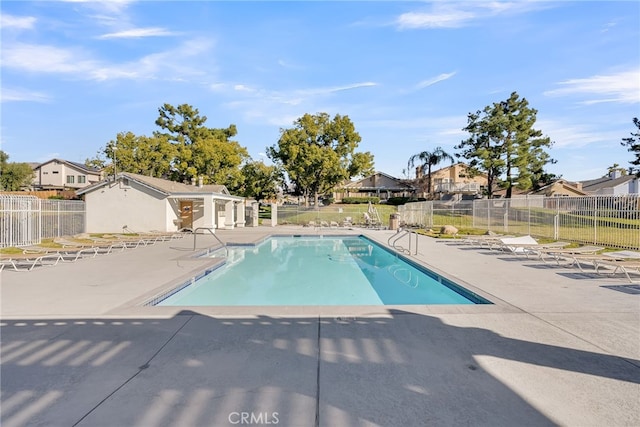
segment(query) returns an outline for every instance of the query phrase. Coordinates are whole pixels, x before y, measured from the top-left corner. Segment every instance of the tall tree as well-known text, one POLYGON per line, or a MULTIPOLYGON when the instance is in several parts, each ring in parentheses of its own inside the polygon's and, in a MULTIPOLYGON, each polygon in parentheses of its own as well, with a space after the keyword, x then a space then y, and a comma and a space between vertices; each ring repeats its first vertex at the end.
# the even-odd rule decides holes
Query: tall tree
POLYGON ((284 183, 284 178, 282 172, 278 167, 265 165, 263 161, 249 161, 243 165, 241 171, 243 179, 243 184, 239 192, 241 196, 253 198, 258 201, 275 198, 277 196, 279 189, 284 183))
POLYGON ((176 147, 168 141, 166 137, 160 135, 151 137, 143 136, 137 136, 131 132, 123 132, 117 134, 116 139, 109 142, 106 146, 104 152, 107 157, 111 159, 111 165, 105 167, 105 171, 107 175, 112 175, 114 171, 123 172, 127 172, 156 177, 167 177, 171 170, 171 165, 176 155, 176 147))
POLYGON ((630 173, 635 173, 637 177, 640 177, 640 120, 637 118, 633 118, 633 123, 636 128, 635 132, 631 132, 631 137, 623 138, 621 144, 627 147, 628 151, 635 154, 635 159, 629 162, 631 164, 635 166, 635 167, 630 168, 630 173))
POLYGON ((469 113, 467 126, 463 130, 469 132, 470 137, 454 147, 463 151, 455 155, 468 159, 471 173, 485 172, 488 177, 488 196, 492 198, 494 182, 500 180, 501 185, 506 188, 506 197, 511 198, 513 186, 523 190, 532 188, 545 175, 544 166, 548 163, 556 163, 545 150, 553 145, 549 137, 543 136, 541 131, 534 129, 536 120, 537 110, 530 108, 527 100, 514 92, 507 100, 493 104, 475 113, 469 113))
POLYGON ((240 165, 249 158, 247 150, 237 142, 230 139, 237 134, 236 126, 232 124, 226 129, 210 128, 205 126, 207 116, 200 116, 199 110, 185 103, 176 107, 165 103, 159 110, 159 116, 155 123, 165 132, 155 132, 155 137, 164 137, 175 145, 176 153, 172 167, 172 178, 177 181, 189 182, 193 178, 203 176, 204 183, 215 183, 225 185, 231 190, 239 188, 241 184, 240 165))
POLYGON ((623 166, 622 168, 618 163, 614 163, 614 164, 608 167, 607 170, 607 174, 604 176, 611 176, 613 173, 618 172, 622 175, 627 175, 628 173, 627 168, 626 170, 623 166))
POLYGON ((8 154, 1 150, 0 151, 0 190, 7 191, 18 191, 31 185, 34 174, 33 170, 29 164, 25 163, 8 162, 9 156, 8 154))
POLYGON ((408 161, 408 169, 411 170, 418 163, 422 171, 427 170, 427 194, 431 194, 432 182, 431 175, 432 171, 432 167, 440 163, 445 160, 450 160, 453 165, 454 158, 440 147, 436 147, 433 151, 424 151, 411 156, 408 161))
POLYGON ((332 120, 327 113, 319 113, 314 115, 306 114, 296 120, 293 128, 280 130, 281 135, 276 145, 267 148, 267 154, 276 164, 282 167, 299 193, 303 195, 307 204, 310 195, 313 195, 317 207, 319 195, 329 192, 338 184, 354 177, 370 174, 373 170, 373 155, 368 152, 355 152, 361 139, 349 117, 336 114, 332 120))

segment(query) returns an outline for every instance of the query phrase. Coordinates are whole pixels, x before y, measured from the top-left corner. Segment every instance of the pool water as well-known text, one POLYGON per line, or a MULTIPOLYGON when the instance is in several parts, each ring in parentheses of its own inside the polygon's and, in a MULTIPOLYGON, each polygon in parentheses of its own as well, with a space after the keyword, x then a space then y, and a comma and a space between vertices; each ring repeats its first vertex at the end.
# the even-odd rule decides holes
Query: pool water
POLYGON ((230 246, 226 264, 156 304, 168 306, 201 306, 338 305, 395 305, 418 304, 475 304, 488 302, 446 279, 419 266, 407 261, 364 237, 272 237, 256 246, 230 246))

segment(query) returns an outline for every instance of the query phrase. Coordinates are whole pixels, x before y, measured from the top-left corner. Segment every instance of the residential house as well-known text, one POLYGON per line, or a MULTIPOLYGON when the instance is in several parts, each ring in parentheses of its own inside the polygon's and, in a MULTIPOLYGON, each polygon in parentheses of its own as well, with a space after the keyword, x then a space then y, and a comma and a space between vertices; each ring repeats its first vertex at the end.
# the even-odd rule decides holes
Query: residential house
MULTIPOLYGON (((440 195, 441 197, 445 194, 452 194, 473 195, 482 194, 483 189, 487 187, 487 178, 486 174, 479 174, 474 176, 470 176, 467 165, 463 163, 458 163, 431 172, 431 191, 432 195, 440 195)), ((418 172, 417 181, 421 183, 421 187, 426 193, 428 176, 421 174, 421 168, 418 172)))
POLYGON ((588 195, 588 193, 583 190, 583 184, 580 182, 573 182, 562 179, 558 179, 536 190, 527 194, 551 197, 559 197, 582 196, 588 195))
POLYGON ((98 182, 102 179, 102 173, 99 169, 87 166, 83 164, 60 159, 53 159, 34 166, 34 176, 32 185, 35 189, 46 190, 73 190, 83 188, 98 182))
POLYGON ((245 227, 245 198, 231 195, 224 185, 203 185, 201 178, 197 184, 191 185, 130 173, 118 173, 116 177, 112 177, 77 191, 78 195, 83 196, 86 203, 86 232, 90 233, 111 232, 121 232, 125 229, 141 232, 156 231, 168 232, 189 229, 193 230, 199 227, 231 229, 237 227, 245 227))
POLYGON ((376 172, 373 174, 360 180, 349 182, 335 189, 333 196, 336 203, 341 201, 346 197, 379 197, 382 202, 392 197, 410 197, 415 195, 415 188, 405 180, 402 180, 381 172, 376 172))
POLYGON ((618 171, 613 171, 607 176, 591 180, 583 181, 581 182, 583 191, 590 195, 619 195, 640 194, 640 179, 634 175, 623 175, 618 171))

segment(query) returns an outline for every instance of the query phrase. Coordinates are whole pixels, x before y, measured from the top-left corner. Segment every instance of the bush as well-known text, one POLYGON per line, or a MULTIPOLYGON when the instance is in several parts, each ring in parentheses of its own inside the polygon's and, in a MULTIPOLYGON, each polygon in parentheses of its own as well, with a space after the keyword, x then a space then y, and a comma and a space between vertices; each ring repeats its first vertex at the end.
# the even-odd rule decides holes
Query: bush
POLYGON ((405 203, 414 202, 425 201, 426 199, 425 198, 405 197, 390 197, 386 202, 386 204, 395 206, 402 205, 407 204, 405 203))
POLYGON ((378 204, 380 200, 379 197, 346 197, 342 199, 342 203, 345 204, 366 204, 370 202, 374 204, 378 204))

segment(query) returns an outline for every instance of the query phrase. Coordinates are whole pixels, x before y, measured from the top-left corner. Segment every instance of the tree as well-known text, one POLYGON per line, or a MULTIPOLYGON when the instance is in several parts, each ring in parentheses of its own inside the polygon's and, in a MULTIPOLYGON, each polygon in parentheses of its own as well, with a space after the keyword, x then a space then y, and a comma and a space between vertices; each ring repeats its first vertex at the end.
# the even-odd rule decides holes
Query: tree
POLYGON ((543 136, 542 132, 533 128, 536 121, 537 110, 530 108, 526 99, 513 92, 508 100, 492 104, 475 113, 469 113, 467 126, 463 130, 470 133, 470 137, 454 147, 463 151, 455 155, 469 160, 470 174, 487 173, 488 183, 488 196, 492 197, 494 183, 498 182, 507 189, 506 197, 511 198, 513 186, 523 190, 532 188, 545 175, 544 166, 548 163, 556 163, 545 150, 553 145, 549 137, 543 136))
POLYGON ((276 145, 267 148, 268 157, 283 168, 298 192, 304 196, 307 206, 309 195, 313 195, 317 207, 319 195, 327 193, 340 183, 357 176, 363 176, 373 172, 373 155, 368 152, 355 152, 361 139, 349 117, 336 114, 332 120, 327 113, 319 113, 314 115, 306 114, 294 121, 294 127, 289 129, 281 129, 279 139, 276 145))
POLYGON ((249 161, 243 165, 241 172, 243 179, 243 184, 240 190, 240 195, 246 197, 253 198, 258 201, 274 198, 277 196, 279 188, 284 182, 284 178, 281 170, 275 166, 267 166, 261 161, 249 161))
POLYGON ((155 136, 151 137, 143 136, 137 136, 131 132, 123 132, 117 134, 116 141, 113 140, 108 143, 104 151, 106 156, 112 160, 112 165, 105 167, 105 174, 110 175, 116 171, 121 172, 127 172, 156 177, 167 177, 171 171, 171 165, 176 155, 176 148, 163 136, 155 136))
POLYGON ((25 187, 29 187, 33 181, 34 171, 28 163, 22 163, 8 162, 9 156, 8 154, 1 150, 0 151, 0 190, 7 191, 18 191, 25 187))
POLYGON ((636 131, 631 133, 631 137, 623 138, 621 144, 627 147, 628 151, 635 154, 635 159, 629 162, 631 164, 635 166, 630 168, 629 173, 635 173, 637 177, 640 177, 640 120, 637 118, 633 118, 633 123, 636 127, 636 131))
POLYGON ((613 173, 618 172, 622 175, 627 175, 627 169, 626 169, 622 167, 617 163, 612 164, 614 165, 608 167, 607 170, 607 174, 604 176, 611 176, 613 173))
POLYGON ((172 164, 172 180, 187 182, 202 175, 204 183, 215 183, 225 185, 231 190, 241 187, 242 179, 240 173, 240 164, 249 158, 247 150, 236 142, 229 139, 237 134, 236 126, 232 124, 226 129, 208 128, 204 125, 208 117, 200 115, 198 110, 187 104, 183 104, 176 107, 165 103, 159 110, 159 116, 155 123, 167 133, 155 132, 156 138, 164 137, 175 146, 176 154, 172 164))
POLYGON ((422 172, 426 167, 427 171, 427 194, 431 194, 432 183, 431 177, 432 167, 440 163, 445 160, 450 160, 453 165, 454 158, 440 147, 436 147, 433 151, 424 151, 413 155, 409 158, 407 166, 410 171, 418 162, 422 172))

